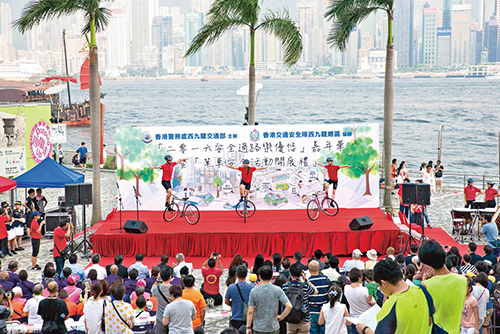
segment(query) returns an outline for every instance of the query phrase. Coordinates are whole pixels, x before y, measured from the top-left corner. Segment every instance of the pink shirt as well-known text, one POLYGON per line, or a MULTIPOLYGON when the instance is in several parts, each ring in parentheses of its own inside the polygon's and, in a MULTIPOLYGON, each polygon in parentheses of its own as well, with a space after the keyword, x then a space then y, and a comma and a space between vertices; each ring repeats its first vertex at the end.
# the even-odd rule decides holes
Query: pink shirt
POLYGON ((471 295, 468 295, 466 298, 465 303, 462 314, 461 322, 461 326, 465 328, 471 328, 475 327, 475 322, 474 309, 472 308, 476 308, 478 307, 478 303, 476 299, 471 295))
POLYGON ((75 303, 80 303, 81 289, 73 285, 69 285, 63 289, 68 292, 68 301, 75 303))

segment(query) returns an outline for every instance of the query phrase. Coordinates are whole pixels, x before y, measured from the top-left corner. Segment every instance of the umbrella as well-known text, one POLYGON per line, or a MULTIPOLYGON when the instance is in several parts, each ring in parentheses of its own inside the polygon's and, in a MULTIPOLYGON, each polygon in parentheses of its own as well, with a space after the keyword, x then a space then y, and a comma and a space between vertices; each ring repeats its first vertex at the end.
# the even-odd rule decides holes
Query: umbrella
POLYGON ((76 79, 72 77, 47 77, 43 79, 42 78, 42 82, 49 82, 53 80, 60 80, 65 82, 69 81, 75 83, 79 82, 76 79))
POLYGON ((0 193, 13 189, 17 187, 17 182, 13 180, 3 177, 0 176, 0 193))
POLYGON ((65 90, 68 87, 65 85, 60 85, 52 87, 51 87, 44 91, 45 94, 49 95, 53 94, 57 94, 65 90))
MULTIPOLYGON (((247 86, 244 86, 237 91, 237 95, 244 96, 248 96, 249 94, 249 85, 245 85, 247 86)), ((263 84, 259 83, 256 83, 255 88, 255 93, 257 93, 263 88, 263 84)))

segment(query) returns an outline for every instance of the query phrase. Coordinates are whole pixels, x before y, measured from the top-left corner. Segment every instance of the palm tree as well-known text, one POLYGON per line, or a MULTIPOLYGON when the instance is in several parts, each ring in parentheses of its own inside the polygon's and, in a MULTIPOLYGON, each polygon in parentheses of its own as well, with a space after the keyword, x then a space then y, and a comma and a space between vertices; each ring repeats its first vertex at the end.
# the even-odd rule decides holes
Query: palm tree
POLYGON ((384 158, 385 176, 384 207, 387 209, 392 209, 391 189, 391 171, 393 124, 393 106, 394 102, 393 81, 393 65, 394 49, 393 26, 393 0, 329 0, 330 3, 324 17, 333 22, 333 26, 328 37, 328 44, 341 50, 345 50, 351 31, 371 14, 379 10, 386 12, 388 19, 388 36, 386 52, 385 87, 384 92, 384 158))
POLYGON ((19 19, 14 22, 14 26, 18 28, 22 34, 38 25, 43 20, 48 20, 74 14, 81 11, 85 17, 85 25, 82 30, 82 34, 86 34, 90 33, 90 50, 89 54, 90 68, 89 98, 90 102, 91 118, 91 146, 93 157, 94 166, 93 171, 93 197, 92 224, 98 223, 101 219, 101 202, 100 169, 99 167, 101 155, 100 135, 101 131, 100 92, 98 61, 98 52, 96 40, 96 32, 102 31, 109 23, 109 18, 111 14, 110 10, 101 6, 102 3, 109 3, 113 0, 32 0, 24 8, 19 19))
POLYGON ((298 28, 290 17, 287 9, 275 11, 270 10, 265 13, 259 24, 259 18, 261 11, 259 0, 215 0, 207 14, 207 23, 199 30, 197 34, 191 42, 190 46, 186 52, 185 57, 191 56, 195 54, 205 45, 212 45, 226 32, 238 27, 248 28, 250 32, 250 53, 249 76, 249 92, 248 125, 255 125, 255 34, 260 29, 273 34, 281 41, 284 51, 284 64, 287 66, 293 66, 299 59, 302 52, 302 37, 298 28))

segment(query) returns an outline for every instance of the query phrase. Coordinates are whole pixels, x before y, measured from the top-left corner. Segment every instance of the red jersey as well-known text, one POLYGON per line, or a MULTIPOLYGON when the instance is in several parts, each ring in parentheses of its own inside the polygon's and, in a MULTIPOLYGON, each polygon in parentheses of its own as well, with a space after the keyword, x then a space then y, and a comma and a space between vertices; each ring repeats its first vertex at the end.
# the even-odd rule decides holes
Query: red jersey
POLYGON ((54 230, 53 235, 54 242, 53 255, 55 257, 59 257, 60 255, 56 248, 56 245, 58 249, 62 251, 66 248, 66 240, 65 236, 66 232, 62 229, 58 227, 54 230))
POLYGON ((251 183, 252 179, 252 175, 253 173, 256 169, 256 167, 247 167, 249 168, 244 167, 240 167, 237 169, 241 171, 241 178, 243 182, 247 183, 251 183))
POLYGON ((36 233, 36 229, 37 230, 41 227, 36 219, 33 219, 31 225, 31 238, 34 239, 41 239, 41 230, 40 233, 36 233))
POLYGON ((404 204, 403 203, 402 198, 402 190, 403 192, 402 188, 403 188, 401 184, 398 190, 398 196, 400 196, 400 204, 402 204, 404 205, 402 206, 409 206, 409 204, 404 204))
POLYGON ((4 216, 0 216, 0 239, 3 239, 8 237, 7 226, 6 227, 6 222, 9 221, 9 218, 4 216))
POLYGON ((482 192, 481 191, 481 190, 474 186, 471 187, 467 186, 466 188, 465 186, 464 192, 466 200, 467 201, 475 201, 476 197, 476 193, 482 192))
POLYGON ((496 189, 492 188, 490 188, 485 190, 485 201, 491 201, 495 199, 495 194, 496 196, 499 192, 496 189))
POLYGON ((165 164, 161 166, 161 168, 163 171, 163 173, 162 180, 166 181, 170 181, 172 178, 173 171, 176 164, 176 162, 172 162, 171 164, 165 163, 165 164))
POLYGON ((326 165, 326 169, 328 170, 328 174, 329 178, 330 179, 334 181, 338 181, 338 171, 340 168, 340 166, 338 166, 331 164, 333 165, 326 165))
POLYGON ((219 279, 223 272, 222 270, 215 268, 210 268, 204 267, 206 268, 202 268, 202 274, 204 278, 204 283, 203 287, 204 291, 208 294, 215 295, 219 294, 219 279))

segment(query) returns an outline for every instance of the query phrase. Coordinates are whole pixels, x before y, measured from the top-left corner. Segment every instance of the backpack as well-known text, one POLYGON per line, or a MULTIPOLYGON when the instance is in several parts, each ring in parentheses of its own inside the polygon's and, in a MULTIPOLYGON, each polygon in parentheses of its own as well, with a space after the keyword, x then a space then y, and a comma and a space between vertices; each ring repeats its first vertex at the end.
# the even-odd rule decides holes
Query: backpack
POLYGON ((79 158, 78 156, 80 155, 76 154, 75 154, 72 159, 72 163, 74 164, 78 164, 79 162, 79 158))
POLYGON ((306 315, 303 311, 304 302, 305 298, 303 289, 304 283, 302 282, 298 285, 292 285, 290 281, 290 285, 285 293, 289 300, 292 305, 292 309, 284 320, 289 323, 296 324, 300 323, 304 319, 306 315))

